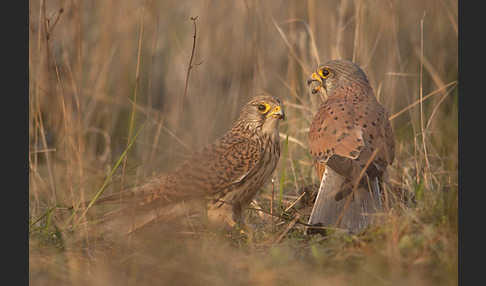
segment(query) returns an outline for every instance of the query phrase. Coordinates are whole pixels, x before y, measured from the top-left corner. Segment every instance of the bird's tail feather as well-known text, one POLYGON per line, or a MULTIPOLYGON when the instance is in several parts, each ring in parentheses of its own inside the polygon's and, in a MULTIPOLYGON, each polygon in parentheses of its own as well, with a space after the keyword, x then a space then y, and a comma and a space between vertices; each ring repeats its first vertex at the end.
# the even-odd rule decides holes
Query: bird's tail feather
POLYGON ((107 230, 111 231, 115 231, 121 234, 128 235, 133 234, 143 229, 156 223, 163 223, 168 224, 177 222, 182 223, 187 218, 200 215, 200 208, 194 206, 194 202, 183 202, 164 206, 164 207, 140 210, 141 209, 133 209, 127 208, 120 211, 117 216, 110 215, 103 217, 101 225, 107 230))
MULTIPOLYGON (((161 207, 149 209, 142 209, 126 205, 113 211, 105 212, 101 215, 91 218, 78 226, 88 229, 91 238, 102 238, 105 240, 112 240, 137 234, 143 230, 156 226, 156 229, 174 231, 177 229, 181 231, 191 229, 197 224, 196 220, 201 222, 201 218, 204 214, 203 204, 198 201, 191 201, 187 202, 183 202, 171 204, 161 207)), ((78 241, 81 241, 85 232, 76 232, 79 237, 78 241)))
MULTIPOLYGON (((124 205, 129 204, 133 206, 138 206, 140 207, 154 204, 155 202, 158 206, 179 202, 189 197, 190 194, 182 192, 177 192, 177 190, 169 184, 170 176, 159 176, 151 179, 145 184, 102 197, 95 201, 94 205, 111 204, 117 204, 124 205)), ((91 202, 90 200, 85 202, 81 203, 79 207, 87 207, 91 202)))
MULTIPOLYGON (((115 205, 115 210, 101 209, 97 208, 96 213, 92 219, 84 224, 98 233, 104 235, 109 234, 123 235, 132 234, 145 227, 151 225, 156 222, 170 222, 181 221, 181 218, 186 218, 196 214, 200 215, 200 209, 193 204, 200 205, 201 200, 192 200, 190 194, 178 192, 167 183, 170 178, 160 176, 150 180, 141 186, 136 187, 124 190, 118 193, 108 195, 97 200, 92 206, 109 205, 115 205)), ((85 209, 92 201, 87 201, 78 206, 85 209)))
POLYGON ((378 210, 382 210, 383 208, 383 202, 382 204, 383 194, 381 188, 381 183, 379 178, 378 177, 374 177, 370 182, 373 199, 375 202, 375 206, 378 210))
MULTIPOLYGON (((346 179, 329 168, 326 168, 312 212, 309 219, 308 224, 324 226, 325 227, 345 229, 352 233, 356 233, 364 229, 372 222, 374 213, 381 210, 380 196, 375 195, 376 191, 379 195, 379 182, 372 184, 373 193, 363 187, 359 187, 351 194, 339 201, 335 199, 336 193, 340 191, 340 188, 346 179)), ((313 231, 309 227, 308 233, 313 231)))

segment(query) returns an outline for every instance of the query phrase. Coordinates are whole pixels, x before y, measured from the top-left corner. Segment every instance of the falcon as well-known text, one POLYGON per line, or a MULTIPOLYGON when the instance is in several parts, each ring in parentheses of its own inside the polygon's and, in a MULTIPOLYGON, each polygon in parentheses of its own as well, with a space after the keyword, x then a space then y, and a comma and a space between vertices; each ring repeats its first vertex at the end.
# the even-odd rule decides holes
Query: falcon
POLYGON ((321 181, 320 193, 327 181, 323 179, 325 170, 336 173, 344 179, 342 183, 333 194, 334 201, 323 194, 318 193, 321 197, 321 202, 316 201, 310 223, 332 224, 338 220, 338 209, 347 212, 340 204, 337 208, 338 203, 351 194, 355 195, 357 187, 371 190, 371 194, 361 194, 353 204, 360 209, 353 217, 348 216, 348 226, 353 231, 357 231, 367 225, 367 220, 362 217, 364 212, 371 212, 367 205, 370 200, 375 203, 375 208, 381 208, 383 176, 388 165, 393 164, 395 148, 394 136, 387 111, 377 100, 365 73, 359 66, 349 60, 332 60, 318 67, 317 71, 313 73, 307 83, 311 86, 312 93, 325 92, 327 97, 318 110, 311 123, 308 135, 309 151, 315 162, 316 170, 321 181), (321 207, 325 205, 329 210, 316 214, 315 210, 321 207))
MULTIPOLYGON (((127 203, 133 208, 131 213, 137 214, 151 212, 168 205, 185 201, 202 200, 208 203, 208 217, 212 212, 219 216, 218 209, 224 209, 229 210, 231 216, 222 219, 231 225, 242 222, 242 211, 246 208, 257 193, 271 177, 277 165, 280 155, 279 130, 279 123, 285 116, 282 103, 277 97, 266 95, 261 95, 252 98, 249 102, 244 105, 237 120, 233 124, 231 129, 213 143, 196 152, 171 173, 156 177, 140 186, 107 196, 98 200, 95 204, 116 203, 127 203)), ((147 223, 143 222, 129 231, 131 232, 147 223)), ((156 215, 151 215, 149 220, 155 219, 156 215)))

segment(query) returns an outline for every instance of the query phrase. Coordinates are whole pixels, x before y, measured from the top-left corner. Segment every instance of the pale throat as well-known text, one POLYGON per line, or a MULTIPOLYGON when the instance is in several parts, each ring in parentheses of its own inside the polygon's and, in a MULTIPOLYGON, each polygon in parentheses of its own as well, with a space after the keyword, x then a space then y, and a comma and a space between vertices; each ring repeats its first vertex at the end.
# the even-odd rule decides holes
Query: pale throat
POLYGON ((248 121, 248 120, 240 122, 240 124, 236 124, 234 128, 235 130, 239 130, 244 132, 248 132, 250 134, 260 134, 272 139, 272 141, 277 142, 279 139, 279 134, 278 129, 280 120, 277 118, 267 118, 265 122, 262 123, 260 120, 254 120, 248 121))
POLYGON ((278 139, 279 141, 279 134, 278 130, 280 120, 276 118, 268 118, 261 128, 261 132, 266 135, 269 136, 275 143, 278 139))

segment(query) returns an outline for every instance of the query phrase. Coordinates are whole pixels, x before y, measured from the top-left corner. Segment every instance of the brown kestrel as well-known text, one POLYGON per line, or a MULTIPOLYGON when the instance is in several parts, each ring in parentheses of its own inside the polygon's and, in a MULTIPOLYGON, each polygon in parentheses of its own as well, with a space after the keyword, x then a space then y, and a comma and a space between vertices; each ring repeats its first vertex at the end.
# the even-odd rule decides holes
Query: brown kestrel
POLYGON ((209 211, 227 208, 230 212, 230 223, 242 222, 242 212, 262 187, 271 177, 277 165, 280 156, 279 129, 279 121, 285 117, 281 101, 276 97, 264 95, 252 98, 242 109, 238 118, 233 124, 232 128, 212 144, 194 153, 191 158, 182 163, 176 170, 166 175, 156 177, 141 186, 102 198, 96 203, 121 202, 128 202, 136 212, 145 212, 179 202, 206 199, 209 203, 209 211))
MULTIPOLYGON (((348 60, 332 60, 321 66, 312 75, 307 84, 313 84, 312 93, 326 91, 327 99, 320 107, 311 124, 308 136, 310 152, 316 163, 316 168, 320 179, 322 179, 325 168, 329 168, 344 178, 344 182, 339 189, 333 195, 335 202, 327 202, 327 208, 346 197, 351 193, 355 185, 372 191, 371 196, 377 206, 381 206, 381 193, 380 188, 385 170, 393 162, 395 145, 393 132, 388 117, 388 113, 377 100, 365 74, 359 66, 348 60), (361 174, 361 181, 357 181, 361 174)), ((324 224, 337 221, 336 217, 327 217, 322 213, 320 218, 310 216, 312 223, 320 222, 324 224)), ((355 229, 361 228, 365 224, 359 224, 355 229)), ((358 207, 361 202, 354 202, 358 207)), ((328 213, 327 216, 339 215, 328 213)), ((371 211, 367 208, 367 212, 371 211)))

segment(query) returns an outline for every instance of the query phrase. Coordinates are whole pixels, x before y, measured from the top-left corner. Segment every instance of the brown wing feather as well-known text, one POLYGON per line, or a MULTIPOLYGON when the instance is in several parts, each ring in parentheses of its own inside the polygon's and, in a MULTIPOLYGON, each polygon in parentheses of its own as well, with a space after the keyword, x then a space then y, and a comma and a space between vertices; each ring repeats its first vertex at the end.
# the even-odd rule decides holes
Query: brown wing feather
POLYGON ((209 195, 213 195, 226 190, 230 190, 232 186, 237 184, 256 167, 261 160, 262 156, 262 150, 254 140, 250 140, 246 138, 232 134, 224 137, 215 143, 194 154, 191 159, 187 160, 173 172, 167 175, 151 179, 144 185, 115 194, 110 195, 100 199, 96 204, 107 203, 126 203, 135 204, 141 207, 154 204, 163 205, 163 204, 186 199, 199 198, 209 195))
POLYGON ((336 94, 321 106, 311 125, 309 133, 309 144, 310 152, 317 161, 326 163, 337 172, 351 180, 359 175, 360 171, 364 167, 376 148, 380 148, 373 160, 373 164, 366 171, 373 176, 380 176, 387 166, 393 162, 394 156, 394 138, 392 129, 388 118, 388 114, 371 93, 364 93, 357 96, 348 96, 336 94))
POLYGON ((364 166, 374 151, 379 148, 377 153, 373 160, 373 163, 377 169, 379 175, 386 169, 387 165, 392 164, 394 157, 395 145, 393 132, 388 118, 388 114, 385 110, 382 105, 378 103, 374 97, 370 96, 368 100, 362 104, 358 117, 358 124, 362 127, 365 146, 361 151, 360 155, 357 161, 361 168, 364 166))
POLYGON ((204 195, 216 194, 242 181, 253 169, 257 168, 263 157, 263 150, 256 141, 244 137, 233 135, 223 138, 219 142, 204 149, 191 159, 180 166, 175 172, 177 175, 174 187, 178 192, 187 192, 195 194, 200 193, 204 195))

